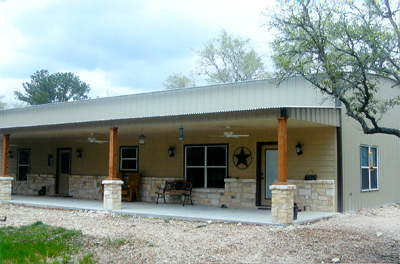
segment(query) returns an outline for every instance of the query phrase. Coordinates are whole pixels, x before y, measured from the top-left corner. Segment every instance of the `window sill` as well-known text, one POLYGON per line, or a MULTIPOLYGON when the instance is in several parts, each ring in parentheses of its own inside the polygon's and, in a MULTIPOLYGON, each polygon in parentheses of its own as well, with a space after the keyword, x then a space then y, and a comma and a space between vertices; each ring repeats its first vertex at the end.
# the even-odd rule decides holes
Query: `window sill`
POLYGON ((376 192, 380 190, 378 189, 369 189, 365 190, 360 191, 362 192, 376 192))

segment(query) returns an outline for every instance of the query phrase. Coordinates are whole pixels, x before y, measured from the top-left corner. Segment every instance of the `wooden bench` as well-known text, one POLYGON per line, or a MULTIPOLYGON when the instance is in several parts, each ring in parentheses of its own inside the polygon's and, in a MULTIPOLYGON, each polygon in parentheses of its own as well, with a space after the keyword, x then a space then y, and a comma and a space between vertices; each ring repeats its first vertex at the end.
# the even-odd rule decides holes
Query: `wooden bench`
POLYGON ((156 195, 157 193, 157 199, 156 204, 158 204, 158 200, 159 198, 163 198, 164 199, 164 203, 166 203, 165 197, 166 195, 175 196, 182 196, 184 197, 183 202, 183 207, 185 205, 186 199, 190 199, 191 205, 193 205, 193 203, 191 198, 192 188, 192 183, 181 180, 177 180, 173 181, 166 181, 165 184, 164 188, 158 187, 157 190, 156 195))

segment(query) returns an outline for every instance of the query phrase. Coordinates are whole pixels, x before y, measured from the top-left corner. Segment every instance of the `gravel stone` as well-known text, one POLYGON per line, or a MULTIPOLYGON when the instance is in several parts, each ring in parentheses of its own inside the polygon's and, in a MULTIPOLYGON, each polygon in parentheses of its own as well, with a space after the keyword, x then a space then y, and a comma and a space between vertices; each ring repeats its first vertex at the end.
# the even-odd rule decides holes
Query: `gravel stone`
POLYGON ((92 252, 97 263, 330 263, 334 262, 347 263, 399 263, 399 233, 400 211, 399 206, 386 206, 377 208, 360 210, 352 213, 345 213, 323 220, 304 225, 276 226, 265 226, 218 222, 196 222, 167 219, 136 217, 110 213, 103 211, 51 209, 8 204, 0 204, 0 219, 7 215, 7 221, 0 223, 0 227, 29 225, 37 221, 53 226, 81 230, 84 236, 85 253, 92 252))

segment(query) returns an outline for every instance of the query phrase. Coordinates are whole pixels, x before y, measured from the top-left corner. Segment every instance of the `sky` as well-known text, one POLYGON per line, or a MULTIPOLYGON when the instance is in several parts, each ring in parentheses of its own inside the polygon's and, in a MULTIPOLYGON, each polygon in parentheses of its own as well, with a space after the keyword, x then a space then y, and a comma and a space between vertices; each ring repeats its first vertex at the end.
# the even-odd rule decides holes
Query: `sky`
POLYGON ((24 91, 21 83, 30 81, 30 76, 40 69, 47 69, 50 73, 61 72, 72 72, 89 85, 91 90, 88 95, 92 98, 131 94, 163 90, 162 82, 172 73, 188 74, 195 68, 197 59, 192 49, 201 49, 208 40, 218 36, 221 29, 225 29, 229 34, 251 40, 253 45, 259 53, 268 56, 268 43, 271 34, 262 25, 265 18, 262 14, 268 5, 274 4, 275 0, 117 0, 0 0, 0 96, 4 96, 3 101, 10 103, 18 102, 14 97, 14 91, 24 91))

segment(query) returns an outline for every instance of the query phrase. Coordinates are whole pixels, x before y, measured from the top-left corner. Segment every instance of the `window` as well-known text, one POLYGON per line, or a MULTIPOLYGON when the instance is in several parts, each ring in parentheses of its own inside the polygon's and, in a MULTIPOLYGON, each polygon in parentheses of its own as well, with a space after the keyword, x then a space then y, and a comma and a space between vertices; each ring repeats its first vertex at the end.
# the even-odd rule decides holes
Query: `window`
POLYGON ((360 146, 361 152, 361 187, 362 191, 366 191, 377 190, 379 189, 378 176, 378 151, 377 147, 369 146, 360 146))
POLYGON ((129 172, 127 171, 133 172, 137 172, 138 170, 138 147, 131 147, 127 146, 125 147, 120 147, 120 171, 124 171, 129 172))
POLYGON ((18 155, 17 180, 20 181, 26 181, 27 179, 27 174, 29 173, 30 169, 30 150, 18 150, 18 155))
POLYGON ((193 187, 202 188, 224 188, 224 180, 227 176, 227 145, 207 145, 205 146, 185 146, 185 179, 193 183, 193 187))

